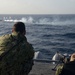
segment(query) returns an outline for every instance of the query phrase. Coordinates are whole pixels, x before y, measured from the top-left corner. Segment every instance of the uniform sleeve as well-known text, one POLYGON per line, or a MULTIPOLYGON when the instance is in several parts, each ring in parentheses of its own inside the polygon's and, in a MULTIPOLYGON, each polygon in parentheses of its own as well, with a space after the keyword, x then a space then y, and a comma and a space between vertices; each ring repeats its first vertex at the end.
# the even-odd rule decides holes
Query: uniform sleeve
POLYGON ((8 36, 4 35, 0 37, 0 55, 4 52, 6 48, 4 47, 8 44, 6 44, 7 39, 6 41, 7 37, 8 36))
POLYGON ((9 48, 13 45, 11 44, 9 38, 10 40, 10 34, 6 35, 4 35, 0 37, 0 55, 6 51, 6 50, 11 49, 9 48))
POLYGON ((62 64, 61 66, 58 66, 56 72, 56 74, 54 75, 60 75, 62 71, 63 67, 62 64))

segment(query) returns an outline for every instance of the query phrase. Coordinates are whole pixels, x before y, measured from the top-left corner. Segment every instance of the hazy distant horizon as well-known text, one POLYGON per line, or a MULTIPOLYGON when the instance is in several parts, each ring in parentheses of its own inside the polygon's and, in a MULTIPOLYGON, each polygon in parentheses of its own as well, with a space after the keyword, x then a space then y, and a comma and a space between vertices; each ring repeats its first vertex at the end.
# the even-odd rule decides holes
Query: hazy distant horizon
POLYGON ((75 0, 0 0, 0 14, 75 14, 75 0))
POLYGON ((0 14, 1 15, 75 15, 75 14, 0 14))

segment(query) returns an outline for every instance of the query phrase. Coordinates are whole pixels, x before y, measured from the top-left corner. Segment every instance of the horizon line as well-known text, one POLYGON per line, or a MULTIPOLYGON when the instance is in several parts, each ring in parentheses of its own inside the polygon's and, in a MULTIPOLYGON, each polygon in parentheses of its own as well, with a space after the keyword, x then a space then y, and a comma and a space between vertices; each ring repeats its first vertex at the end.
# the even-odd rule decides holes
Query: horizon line
POLYGON ((1 15, 75 15, 75 14, 0 14, 1 15))

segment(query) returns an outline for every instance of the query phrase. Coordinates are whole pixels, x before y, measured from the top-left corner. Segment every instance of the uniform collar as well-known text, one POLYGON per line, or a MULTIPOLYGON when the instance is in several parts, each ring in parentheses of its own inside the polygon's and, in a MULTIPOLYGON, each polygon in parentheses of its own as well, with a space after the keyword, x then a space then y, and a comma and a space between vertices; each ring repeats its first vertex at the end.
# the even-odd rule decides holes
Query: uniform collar
POLYGON ((12 36, 16 36, 20 33, 17 32, 12 32, 12 36))

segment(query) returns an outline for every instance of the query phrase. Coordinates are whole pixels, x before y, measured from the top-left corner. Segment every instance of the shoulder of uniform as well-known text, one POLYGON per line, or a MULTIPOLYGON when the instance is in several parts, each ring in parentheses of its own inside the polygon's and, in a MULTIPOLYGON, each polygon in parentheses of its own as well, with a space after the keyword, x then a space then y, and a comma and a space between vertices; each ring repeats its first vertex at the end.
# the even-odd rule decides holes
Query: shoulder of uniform
POLYGON ((12 35, 10 34, 6 34, 8 35, 4 35, 0 36, 0 39, 7 39, 12 35))
POLYGON ((4 35, 0 36, 0 42, 4 42, 8 40, 9 40, 9 39, 11 35, 12 34, 6 34, 8 35, 4 35))

